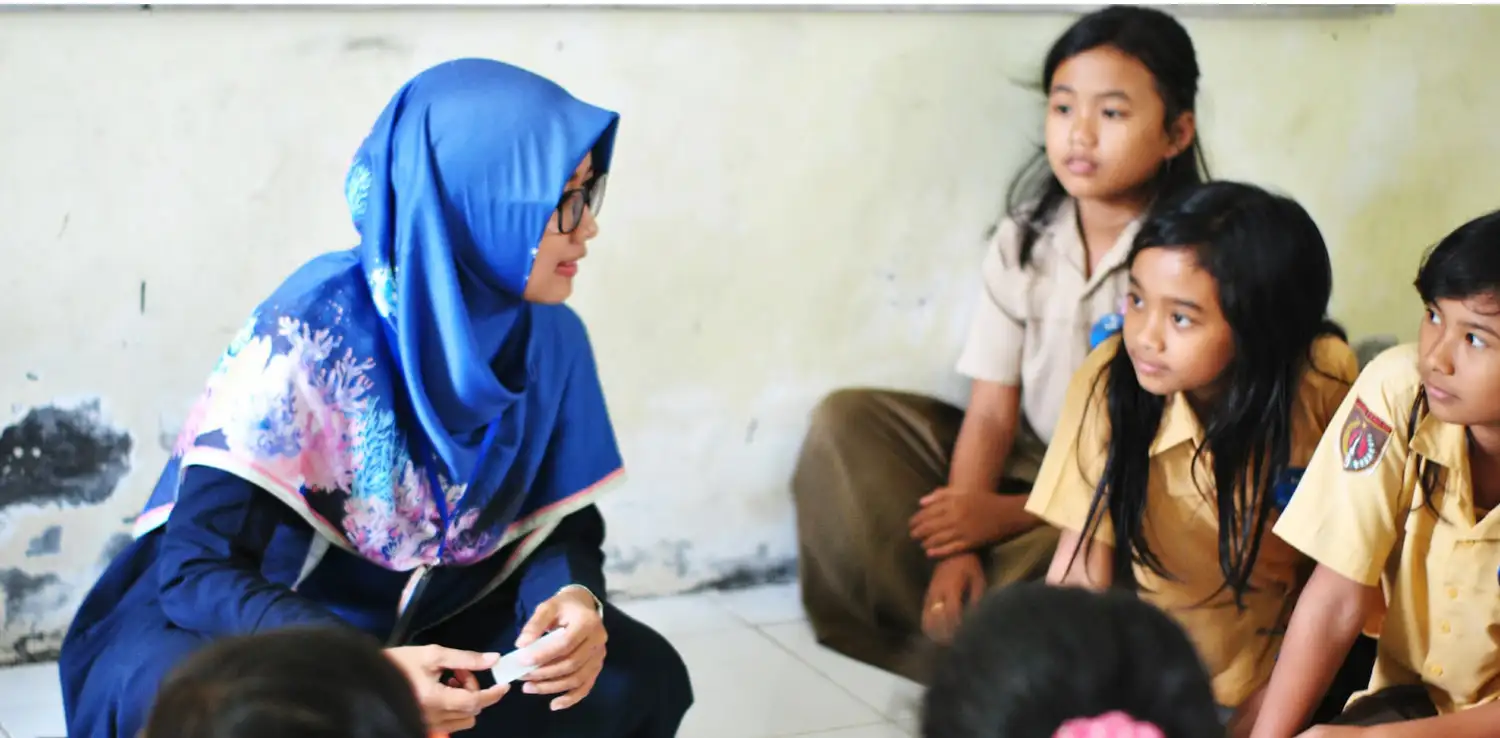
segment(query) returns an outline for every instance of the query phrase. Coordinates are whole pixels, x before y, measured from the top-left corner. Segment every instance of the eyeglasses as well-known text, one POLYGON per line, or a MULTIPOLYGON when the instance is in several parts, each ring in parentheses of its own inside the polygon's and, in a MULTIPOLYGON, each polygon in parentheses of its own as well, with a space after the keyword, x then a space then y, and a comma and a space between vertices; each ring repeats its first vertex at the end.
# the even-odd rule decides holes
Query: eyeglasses
POLYGON ((601 173, 584 183, 583 188, 565 190, 556 208, 558 233, 569 234, 575 231, 582 222, 586 206, 596 218, 600 212, 606 189, 607 174, 601 173))

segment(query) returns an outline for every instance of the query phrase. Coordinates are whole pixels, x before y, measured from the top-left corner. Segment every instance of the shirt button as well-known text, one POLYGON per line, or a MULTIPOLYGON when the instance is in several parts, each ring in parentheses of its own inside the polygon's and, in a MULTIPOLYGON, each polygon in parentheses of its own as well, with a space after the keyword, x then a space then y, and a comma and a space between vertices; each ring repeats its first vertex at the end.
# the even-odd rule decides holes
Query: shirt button
POLYGON ((1440 633, 1447 634, 1451 633, 1451 627, 1448 622, 1444 622, 1440 624, 1440 633))
POLYGON ((1452 586, 1447 589, 1447 593, 1450 599, 1458 599, 1458 590, 1452 586))
POLYGON ((1443 673, 1442 666, 1434 665, 1429 668, 1429 673, 1434 677, 1441 677, 1443 673))

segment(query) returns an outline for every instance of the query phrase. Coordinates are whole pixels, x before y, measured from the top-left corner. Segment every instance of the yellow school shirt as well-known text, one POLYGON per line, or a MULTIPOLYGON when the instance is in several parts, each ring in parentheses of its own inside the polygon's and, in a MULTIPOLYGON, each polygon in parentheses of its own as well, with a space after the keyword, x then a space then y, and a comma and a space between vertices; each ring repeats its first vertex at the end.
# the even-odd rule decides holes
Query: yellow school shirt
POLYGON ((1324 566, 1367 586, 1381 586, 1387 603, 1370 691, 1403 684, 1425 684, 1437 710, 1444 714, 1486 703, 1500 694, 1500 516, 1492 510, 1476 522, 1465 427, 1445 423, 1424 412, 1413 426, 1413 410, 1421 385, 1417 346, 1408 343, 1385 351, 1365 368, 1331 425, 1274 533, 1324 566), (1429 508, 1419 482, 1419 463, 1424 459, 1433 499, 1429 508))
MULTIPOLYGON (((1173 616, 1187 632, 1212 676, 1216 699, 1222 706, 1237 707, 1269 679, 1295 594, 1308 569, 1305 558, 1270 535, 1264 535, 1250 581, 1255 590, 1244 595, 1245 611, 1239 612, 1219 566, 1217 505, 1210 456, 1205 453, 1193 481, 1190 467, 1205 432, 1185 398, 1180 393, 1167 399, 1159 429, 1151 447, 1144 534, 1163 566, 1175 579, 1162 578, 1139 564, 1135 567, 1142 598, 1173 616)), ((1108 420, 1101 374, 1119 346, 1119 338, 1101 344, 1072 378, 1056 434, 1050 446, 1025 509, 1056 527, 1081 532, 1107 458, 1108 420)), ((1312 345, 1313 370, 1304 371, 1292 415, 1290 467, 1303 468, 1358 372, 1357 357, 1343 340, 1323 336, 1312 345)), ((1114 546, 1113 533, 1107 514, 1093 536, 1098 543, 1114 546)), ((1264 527, 1268 534, 1275 517, 1264 527)))

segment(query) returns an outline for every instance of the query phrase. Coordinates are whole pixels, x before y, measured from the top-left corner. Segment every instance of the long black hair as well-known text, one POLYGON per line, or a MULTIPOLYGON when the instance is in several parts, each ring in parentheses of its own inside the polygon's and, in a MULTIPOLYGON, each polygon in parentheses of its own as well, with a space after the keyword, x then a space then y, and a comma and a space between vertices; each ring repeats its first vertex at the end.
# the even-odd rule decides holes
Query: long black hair
POLYGON ((944 650, 923 698, 920 735, 926 738, 1050 738, 1065 721, 1120 711, 1158 727, 1167 738, 1205 738, 1224 734, 1216 712, 1210 677, 1184 630, 1161 610, 1123 592, 1097 593, 1077 588, 1057 588, 1036 582, 1008 586, 984 598, 974 613, 964 619, 951 648, 944 650))
POLYGON ((191 656, 173 671, 159 692, 143 735, 149 738, 428 738, 426 723, 412 686, 393 662, 384 655, 377 641, 347 628, 301 627, 217 640, 191 656))
MULTIPOLYGON (((1182 114, 1195 110, 1200 73, 1191 36, 1171 15, 1158 10, 1117 4, 1080 17, 1053 45, 1045 58, 1040 89, 1047 95, 1058 67, 1073 57, 1096 48, 1112 47, 1140 61, 1151 73, 1165 108, 1164 124, 1169 132, 1182 114)), ((1035 243, 1068 195, 1050 166, 1044 143, 1013 179, 1006 195, 1006 213, 1019 229, 1019 262, 1022 267, 1028 266, 1035 243)), ((1197 135, 1185 150, 1166 162, 1147 186, 1151 193, 1161 196, 1210 179, 1197 135)))
MULTIPOLYGON (((1439 300, 1466 300, 1477 297, 1488 297, 1500 301, 1500 211, 1496 211, 1467 222, 1444 238, 1426 253, 1413 284, 1425 305, 1433 305, 1439 300)), ((1418 481, 1423 494, 1423 505, 1434 513, 1438 513, 1434 500, 1437 490, 1439 472, 1423 458, 1418 461, 1418 481)), ((1410 414, 1407 435, 1409 439, 1420 420, 1428 411, 1425 389, 1420 386, 1410 414)))
MULTIPOLYGON (((1332 285, 1331 261, 1324 241, 1311 216, 1295 201, 1244 183, 1218 182, 1196 186, 1167 200, 1143 225, 1132 246, 1128 265, 1144 250, 1155 248, 1186 249, 1216 282, 1221 309, 1233 335, 1233 357, 1219 379, 1225 387, 1205 421, 1204 439, 1191 464, 1195 471, 1203 454, 1211 454, 1219 523, 1218 552, 1225 583, 1241 608, 1274 499, 1271 487, 1289 465, 1293 410, 1304 371, 1324 371, 1312 364, 1312 343, 1323 334, 1346 338, 1339 326, 1326 318, 1332 285)), ((1137 588, 1133 565, 1140 564, 1161 577, 1172 578, 1149 546, 1144 531, 1151 446, 1161 423, 1166 399, 1142 388, 1122 342, 1096 381, 1105 381, 1110 432, 1107 460, 1084 528, 1088 546, 1104 512, 1111 517, 1115 542, 1113 569, 1117 586, 1137 588)))

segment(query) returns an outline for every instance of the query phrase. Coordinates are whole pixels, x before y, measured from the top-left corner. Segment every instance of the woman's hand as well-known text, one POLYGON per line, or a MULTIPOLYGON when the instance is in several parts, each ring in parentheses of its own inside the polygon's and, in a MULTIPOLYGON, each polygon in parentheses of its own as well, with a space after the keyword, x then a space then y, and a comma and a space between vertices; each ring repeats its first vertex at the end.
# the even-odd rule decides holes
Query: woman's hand
POLYGON ((481 654, 429 645, 386 649, 385 653, 402 671, 410 682, 430 728, 435 733, 452 733, 472 728, 480 712, 496 703, 509 689, 509 685, 499 685, 481 691, 473 672, 494 667, 499 654, 481 654), (453 676, 446 685, 440 681, 444 672, 451 672, 453 676))
POLYGON ((576 704, 590 693, 603 666, 606 650, 607 635, 594 598, 587 590, 570 586, 540 605, 523 629, 516 643, 518 649, 527 646, 551 630, 561 628, 563 635, 532 655, 532 662, 539 666, 524 677, 524 693, 546 695, 564 693, 550 703, 552 711, 566 709, 576 704))

